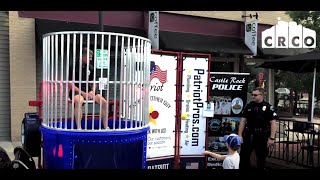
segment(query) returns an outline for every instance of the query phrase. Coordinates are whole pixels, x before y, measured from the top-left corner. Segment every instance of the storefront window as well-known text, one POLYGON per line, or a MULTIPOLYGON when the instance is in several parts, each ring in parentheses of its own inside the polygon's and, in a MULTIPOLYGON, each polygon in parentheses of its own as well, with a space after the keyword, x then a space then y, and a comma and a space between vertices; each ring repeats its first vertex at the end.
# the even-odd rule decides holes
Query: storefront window
POLYGON ((293 109, 295 101, 295 96, 296 92, 294 92, 294 87, 297 87, 296 82, 300 82, 295 80, 298 78, 296 74, 289 72, 275 70, 274 79, 274 102, 275 109, 279 117, 280 116, 291 117, 293 114, 294 109, 293 109))
POLYGON ((247 102, 254 100, 250 94, 255 87, 261 87, 265 89, 265 97, 264 99, 274 106, 274 110, 277 112, 278 116, 287 117, 291 117, 292 115, 294 103, 294 94, 296 93, 291 90, 291 85, 295 83, 295 77, 293 73, 283 72, 275 70, 274 79, 269 80, 269 69, 263 68, 257 68, 264 62, 260 60, 250 59, 252 60, 246 60, 245 65, 244 72, 250 73, 248 85, 248 91, 247 102), (272 83, 270 87, 274 86, 274 91, 270 92, 268 91, 270 84, 268 83, 272 83))
POLYGON ((252 60, 245 62, 244 72, 246 73, 250 73, 250 75, 248 79, 248 87, 247 102, 249 102, 253 100, 251 96, 251 93, 255 87, 261 87, 265 89, 265 100, 269 99, 268 98, 268 70, 263 68, 258 68, 256 67, 263 63, 262 62, 258 62, 253 59, 252 60))
POLYGON ((210 68, 210 72, 234 72, 234 62, 219 62, 215 61, 211 63, 210 68))

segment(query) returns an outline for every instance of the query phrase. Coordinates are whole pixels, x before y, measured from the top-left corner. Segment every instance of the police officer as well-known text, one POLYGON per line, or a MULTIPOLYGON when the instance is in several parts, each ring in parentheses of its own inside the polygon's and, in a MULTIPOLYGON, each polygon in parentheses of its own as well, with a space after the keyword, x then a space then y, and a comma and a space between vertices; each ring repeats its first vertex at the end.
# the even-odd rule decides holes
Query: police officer
POLYGON ((260 87, 256 87, 252 93, 253 100, 246 106, 242 112, 242 117, 239 126, 238 134, 242 140, 240 155, 240 169, 253 168, 264 169, 265 163, 266 158, 268 154, 268 148, 274 144, 275 139, 276 125, 276 121, 277 115, 274 111, 273 107, 268 103, 264 101, 264 89, 260 87))

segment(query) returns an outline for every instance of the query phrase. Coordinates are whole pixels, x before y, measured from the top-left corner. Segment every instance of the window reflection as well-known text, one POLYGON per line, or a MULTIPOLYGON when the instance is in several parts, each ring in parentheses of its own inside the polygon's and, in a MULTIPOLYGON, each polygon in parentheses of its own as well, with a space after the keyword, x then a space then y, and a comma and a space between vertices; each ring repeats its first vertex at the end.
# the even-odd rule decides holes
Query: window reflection
POLYGON ((257 87, 261 87, 265 89, 265 99, 268 99, 268 70, 263 68, 258 68, 256 67, 263 63, 262 62, 262 61, 260 62, 254 59, 245 62, 244 71, 246 73, 250 73, 248 80, 248 87, 247 102, 249 102, 253 100, 251 95, 250 94, 256 86, 257 87))

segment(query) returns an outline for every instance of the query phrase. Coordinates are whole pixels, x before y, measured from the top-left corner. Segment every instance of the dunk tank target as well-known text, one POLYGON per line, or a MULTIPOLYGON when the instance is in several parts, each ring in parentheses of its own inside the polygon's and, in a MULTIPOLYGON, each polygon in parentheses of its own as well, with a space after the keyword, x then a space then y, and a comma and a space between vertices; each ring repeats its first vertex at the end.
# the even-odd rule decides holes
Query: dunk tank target
POLYGON ((43 149, 44 169, 83 169, 88 168, 93 169, 146 168, 146 153, 149 112, 150 64, 149 60, 151 52, 150 41, 145 38, 131 35, 103 32, 56 32, 43 35, 43 67, 42 96, 43 102, 41 131, 43 135, 43 149))

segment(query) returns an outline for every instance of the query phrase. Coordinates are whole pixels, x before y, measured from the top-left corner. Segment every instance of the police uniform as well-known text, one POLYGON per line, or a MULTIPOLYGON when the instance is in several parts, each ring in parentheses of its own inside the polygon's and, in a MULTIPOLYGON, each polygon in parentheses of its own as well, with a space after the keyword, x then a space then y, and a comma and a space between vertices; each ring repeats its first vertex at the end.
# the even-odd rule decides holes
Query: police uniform
MULTIPOLYGON (((81 74, 81 88, 78 87, 80 87, 80 83, 79 82, 75 82, 74 85, 83 91, 86 92, 87 82, 87 75, 88 77, 88 81, 94 81, 94 68, 92 64, 88 64, 89 68, 90 69, 87 69, 87 65, 85 64, 82 65, 81 74)), ((69 81, 79 81, 80 79, 80 72, 79 63, 76 63, 75 70, 75 75, 73 80, 73 65, 70 65, 69 68, 69 81)), ((88 91, 89 93, 92 89, 93 83, 90 83, 88 82, 88 91)), ((69 98, 72 99, 72 89, 70 89, 69 94, 69 98)), ((74 94, 74 96, 80 94, 82 94, 75 91, 74 94)))
POLYGON ((240 167, 243 168, 250 168, 250 155, 253 149, 255 150, 257 159, 257 168, 262 169, 264 168, 265 160, 268 154, 267 142, 270 135, 270 121, 276 119, 277 115, 274 111, 273 106, 263 100, 260 104, 254 101, 251 101, 244 109, 242 112, 242 117, 246 118, 247 120, 243 134, 243 143, 241 146, 240 158, 241 156, 240 167))

